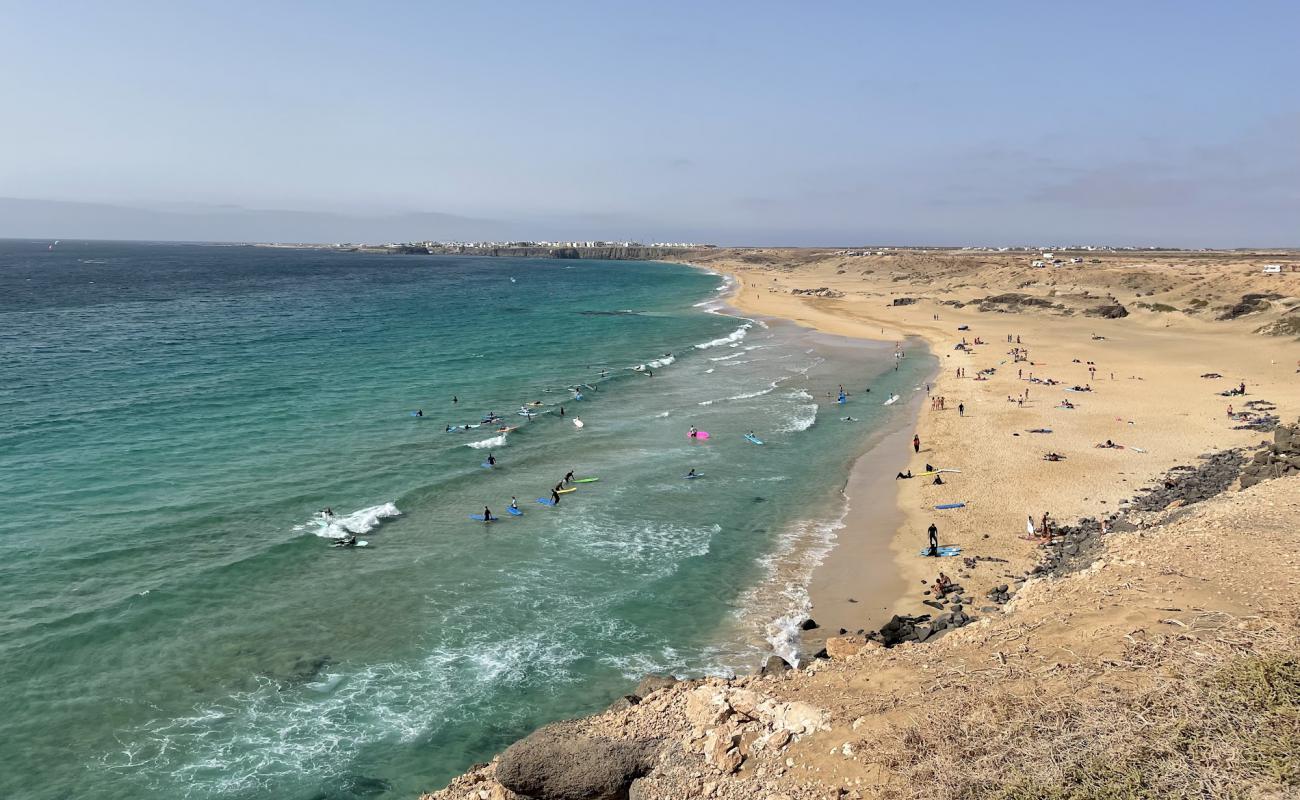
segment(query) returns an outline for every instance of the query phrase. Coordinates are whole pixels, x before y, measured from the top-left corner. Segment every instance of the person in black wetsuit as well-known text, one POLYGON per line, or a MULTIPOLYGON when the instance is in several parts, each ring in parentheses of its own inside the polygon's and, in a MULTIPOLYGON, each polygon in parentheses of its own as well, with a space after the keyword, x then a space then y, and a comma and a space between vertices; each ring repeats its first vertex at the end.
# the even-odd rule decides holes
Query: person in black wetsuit
POLYGON ((561 498, 558 492, 558 486, 552 489, 551 494, 551 499, 554 505, 559 505, 561 498))
POLYGON ((937 526, 932 522, 928 529, 929 549, 928 556, 935 557, 939 556, 938 533, 937 526))
POLYGON ((493 454, 489 453, 489 455, 487 459, 487 463, 491 466, 495 466, 496 460, 493 454))
POLYGON ((575 475, 574 471, 571 470, 565 475, 563 483, 566 484, 571 483, 574 479, 575 475))
POLYGON ((485 524, 492 521, 496 519, 492 514, 489 507, 484 506, 483 515, 485 524))

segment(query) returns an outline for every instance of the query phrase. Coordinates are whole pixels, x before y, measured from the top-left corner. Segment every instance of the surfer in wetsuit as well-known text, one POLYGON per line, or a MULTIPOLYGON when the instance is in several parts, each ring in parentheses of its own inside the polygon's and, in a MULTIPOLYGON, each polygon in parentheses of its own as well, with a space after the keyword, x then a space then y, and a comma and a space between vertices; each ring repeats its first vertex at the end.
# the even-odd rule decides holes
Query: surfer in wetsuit
POLYGON ((452 431, 452 427, 448 424, 445 428, 445 432, 450 432, 452 431))
POLYGON ((558 487, 552 489, 551 494, 551 499, 553 504, 558 506, 560 502, 560 496, 558 493, 558 487))
POLYGON ((321 511, 322 518, 327 519, 331 519, 334 517, 334 513, 330 507, 328 507, 321 511))
POLYGON ((490 466, 495 466, 496 460, 490 452, 486 463, 490 466))
POLYGON ((415 411, 415 416, 420 417, 424 416, 421 409, 417 409, 416 413, 415 411))
POLYGON ((453 404, 458 404, 458 397, 454 395, 452 400, 453 404))
POLYGON ((565 475, 563 483, 566 484, 571 483, 574 479, 575 473, 571 470, 565 475))
POLYGON ((937 526, 932 522, 928 529, 929 547, 928 556, 935 557, 939 556, 938 533, 937 526))
POLYGON ((489 508, 485 506, 483 513, 484 520, 485 524, 495 520, 489 508))
POLYGON ((355 547, 358 543, 357 538, 355 533, 350 532, 332 546, 338 547, 355 547))
POLYGON ((687 477, 689 478, 693 478, 697 476, 696 470, 693 468, 691 468, 688 473, 687 477))
POLYGON ((559 415, 562 419, 565 415, 565 411, 563 406, 560 406, 559 411, 559 415))
POLYGON ((510 507, 511 509, 518 510, 517 500, 516 497, 512 496, 510 507))

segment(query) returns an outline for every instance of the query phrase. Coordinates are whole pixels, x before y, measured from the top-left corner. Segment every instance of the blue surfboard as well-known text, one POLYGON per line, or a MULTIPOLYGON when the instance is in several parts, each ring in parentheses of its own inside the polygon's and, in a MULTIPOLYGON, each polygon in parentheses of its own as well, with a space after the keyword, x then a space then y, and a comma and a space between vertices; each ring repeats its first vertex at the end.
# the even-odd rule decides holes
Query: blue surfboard
MULTIPOLYGON (((470 519, 478 521, 485 521, 484 515, 480 514, 472 514, 468 515, 470 519)), ((497 517, 492 517, 488 522, 494 521, 498 521, 500 519, 497 517)))
POLYGON ((522 516, 523 514, 522 510, 514 507, 508 507, 507 512, 513 516, 522 516))
POLYGON ((750 434, 745 434, 744 438, 754 444, 759 445, 763 445, 764 443, 762 440, 750 434))
POLYGON ((537 498, 536 502, 548 506, 554 506, 557 504, 550 498, 537 498))
POLYGON ((494 465, 486 461, 481 463, 482 467, 491 469, 494 465))
POLYGON ((954 503, 942 504, 934 506, 935 509, 942 510, 962 508, 967 504, 962 503, 954 503))
MULTIPOLYGON (((961 547, 952 546, 938 547, 938 557, 952 557, 960 555, 961 551, 961 547)), ((918 554, 920 556, 930 556, 930 552, 929 548, 921 550, 918 554)))

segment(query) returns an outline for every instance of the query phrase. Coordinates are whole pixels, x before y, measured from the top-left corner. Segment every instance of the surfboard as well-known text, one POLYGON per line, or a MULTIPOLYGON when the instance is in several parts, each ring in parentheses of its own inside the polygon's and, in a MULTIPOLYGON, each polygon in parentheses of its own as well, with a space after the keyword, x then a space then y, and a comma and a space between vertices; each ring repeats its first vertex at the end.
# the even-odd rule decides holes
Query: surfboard
MULTIPOLYGON (((360 540, 352 547, 365 547, 370 543, 366 540, 360 540)), ((333 547, 343 549, 350 549, 348 547, 339 543, 330 545, 333 547)))
POLYGON ((580 429, 584 427, 584 423, 578 418, 574 418, 573 423, 576 427, 580 429))
POLYGON ((562 494, 574 492, 578 489, 571 487, 568 488, 557 490, 556 494, 562 494))
MULTIPOLYGON (((471 520, 481 521, 485 521, 484 515, 480 514, 472 514, 468 515, 471 520)), ((497 517, 492 517, 488 522, 497 521, 501 518, 497 517)))
POLYGON ((885 401, 884 401, 883 405, 891 405, 899 400, 899 396, 895 394, 885 401))
POLYGON ((688 431, 687 438, 693 438, 702 440, 706 440, 710 438, 710 434, 705 431, 697 431, 693 437, 688 431))
POLYGON ((513 516, 522 516, 523 514, 522 510, 514 507, 507 507, 507 512, 513 516))
POLYGON ((494 465, 486 461, 481 463, 481 467, 490 469, 494 467, 494 465))
POLYGON ((601 479, 598 477, 587 477, 589 478, 576 479, 573 483, 593 483, 598 481, 601 479))
MULTIPOLYGON (((952 557, 960 555, 961 551, 961 547, 950 546, 938 547, 938 557, 952 557)), ((928 547, 918 552, 918 556, 930 556, 930 551, 928 547)))
POLYGON ((759 445, 763 445, 764 443, 762 440, 750 434, 745 434, 744 438, 754 444, 759 445))
POLYGON ((844 395, 840 395, 837 401, 840 404, 846 404, 847 400, 846 396, 844 395))
POLYGON ((537 498, 536 502, 548 506, 552 506, 556 505, 555 501, 548 497, 543 498, 537 498))
POLYGON ((958 469, 946 468, 921 472, 916 474, 916 477, 926 477, 946 473, 961 473, 958 469))
POLYGON ((963 508, 967 505, 963 502, 951 503, 935 505, 934 508, 938 510, 945 510, 963 508))
POLYGON ((695 479, 703 477, 705 475, 702 473, 698 473, 694 474, 688 474, 682 477, 686 479, 695 479))
POLYGON ((417 418, 421 418, 422 420, 423 416, 415 411, 411 411, 413 412, 410 412, 410 416, 417 418))

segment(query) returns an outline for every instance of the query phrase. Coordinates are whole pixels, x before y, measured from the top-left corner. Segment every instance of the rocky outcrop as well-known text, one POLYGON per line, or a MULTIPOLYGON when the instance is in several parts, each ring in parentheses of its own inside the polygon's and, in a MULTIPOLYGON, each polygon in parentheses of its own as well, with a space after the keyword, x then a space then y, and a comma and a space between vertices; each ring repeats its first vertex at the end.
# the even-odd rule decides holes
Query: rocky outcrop
POLYGON ((644 774, 654 765, 655 743, 618 741, 579 734, 560 725, 551 725, 542 728, 506 749, 496 767, 496 780, 506 789, 533 800, 627 800, 629 788, 634 780, 644 774))
POLYGON ((844 293, 827 287, 820 287, 812 289, 791 289, 791 295, 808 296, 813 296, 827 298, 842 298, 844 293))
POLYGON ((1256 452, 1247 463, 1242 472, 1239 487, 1243 490, 1261 482, 1300 472, 1300 421, 1290 426, 1278 426, 1273 432, 1273 442, 1256 452))
POLYGON ((1217 319, 1222 320, 1232 320, 1246 315, 1264 311, 1271 307, 1270 300, 1280 299, 1281 295, 1269 293, 1250 293, 1242 296, 1241 301, 1225 308, 1217 319))
POLYGON ((1098 305, 1083 312, 1085 316, 1109 319, 1117 319, 1127 317, 1129 314, 1128 310, 1121 304, 1117 303, 1098 305))

